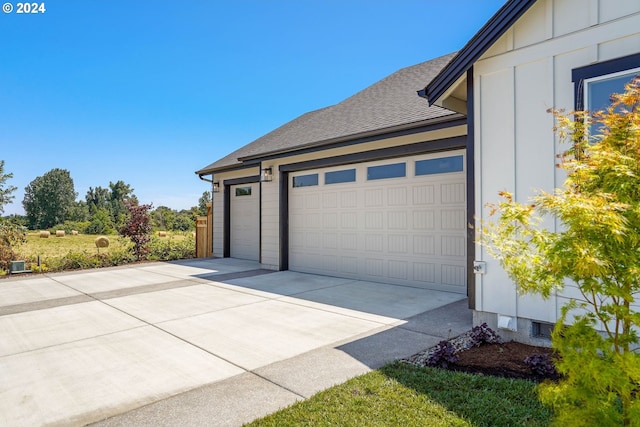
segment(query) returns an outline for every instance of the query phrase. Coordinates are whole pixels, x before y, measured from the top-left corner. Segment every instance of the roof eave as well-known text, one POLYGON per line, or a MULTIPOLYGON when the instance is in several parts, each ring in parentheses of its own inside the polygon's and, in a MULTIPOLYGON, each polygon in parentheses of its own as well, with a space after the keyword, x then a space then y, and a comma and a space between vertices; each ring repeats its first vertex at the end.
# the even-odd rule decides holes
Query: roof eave
POLYGON ((212 175, 216 173, 227 172, 237 170, 253 168, 257 165, 253 164, 250 164, 236 163, 236 164, 221 166, 220 167, 204 168, 194 173, 200 177, 208 175, 212 175))
POLYGON ((423 89, 418 91, 418 95, 427 99, 430 105, 436 103, 454 83, 460 79, 497 39, 503 35, 515 22, 523 14, 534 4, 536 0, 508 0, 492 17, 438 75, 423 89))

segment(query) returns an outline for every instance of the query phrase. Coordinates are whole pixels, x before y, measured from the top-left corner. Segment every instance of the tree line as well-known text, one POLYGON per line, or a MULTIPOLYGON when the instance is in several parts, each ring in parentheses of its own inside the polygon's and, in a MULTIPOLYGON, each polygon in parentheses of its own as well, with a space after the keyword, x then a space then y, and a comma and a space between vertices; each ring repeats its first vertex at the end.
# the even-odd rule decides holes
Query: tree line
MULTIPOLYGON (((27 185, 22 203, 26 215, 11 215, 11 221, 32 230, 53 229, 76 230, 82 233, 93 234, 112 234, 120 230, 125 223, 128 212, 127 205, 137 206, 139 204, 133 188, 123 181, 109 182, 108 187, 90 187, 83 200, 77 200, 78 194, 75 190, 73 180, 69 171, 64 169, 55 168, 36 178, 27 185)), ((151 224, 154 229, 170 231, 188 231, 194 229, 196 216, 206 215, 206 204, 211 201, 210 192, 204 191, 196 206, 178 211, 165 206, 160 206, 150 211, 151 224)), ((4 160, 0 160, 0 214, 4 213, 4 206, 12 202, 15 197, 11 194, 18 188, 5 184, 14 174, 4 172, 4 160)))

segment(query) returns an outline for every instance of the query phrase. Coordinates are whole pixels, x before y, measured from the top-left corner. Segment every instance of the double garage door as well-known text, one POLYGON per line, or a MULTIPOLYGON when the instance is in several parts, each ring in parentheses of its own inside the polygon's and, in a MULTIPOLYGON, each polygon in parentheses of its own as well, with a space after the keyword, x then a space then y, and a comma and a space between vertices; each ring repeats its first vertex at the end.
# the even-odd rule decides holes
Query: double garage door
POLYGON ((466 293, 466 193, 463 151, 411 157, 291 173, 289 179, 289 270, 372 281, 399 284, 466 293))

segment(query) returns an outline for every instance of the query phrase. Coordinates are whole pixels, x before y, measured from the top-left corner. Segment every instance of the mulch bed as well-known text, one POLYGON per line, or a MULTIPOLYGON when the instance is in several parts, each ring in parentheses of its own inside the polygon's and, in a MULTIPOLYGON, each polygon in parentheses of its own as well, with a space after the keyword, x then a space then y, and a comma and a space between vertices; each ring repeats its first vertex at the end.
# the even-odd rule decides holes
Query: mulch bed
POLYGON ((538 382, 545 380, 557 381, 559 377, 558 373, 550 374, 540 374, 533 371, 524 361, 529 356, 537 354, 553 354, 553 349, 544 347, 538 347, 515 342, 507 342, 496 344, 484 344, 478 347, 469 348, 458 353, 459 359, 447 369, 476 374, 489 375, 509 378, 526 379, 538 382))

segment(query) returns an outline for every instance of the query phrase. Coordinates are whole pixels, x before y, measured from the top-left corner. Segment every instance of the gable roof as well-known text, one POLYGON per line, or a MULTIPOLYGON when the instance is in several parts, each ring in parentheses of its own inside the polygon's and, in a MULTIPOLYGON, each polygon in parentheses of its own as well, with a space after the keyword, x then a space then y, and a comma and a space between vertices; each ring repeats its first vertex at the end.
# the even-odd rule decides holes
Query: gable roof
POLYGON ((416 96, 416 89, 434 77, 456 54, 450 54, 429 61, 402 69, 335 105, 306 113, 196 172, 200 175, 206 175, 218 171, 241 167, 243 160, 255 159, 268 156, 277 156, 311 147, 320 147, 341 141, 355 139, 366 136, 379 135, 403 128, 417 127, 429 122, 460 118, 459 114, 437 106, 425 107, 424 102, 416 96))
POLYGON ((442 69, 436 77, 432 79, 424 89, 418 92, 421 97, 426 98, 431 106, 461 77, 468 71, 471 67, 515 22, 521 16, 534 4, 537 0, 508 0, 458 53, 446 67, 442 69))

